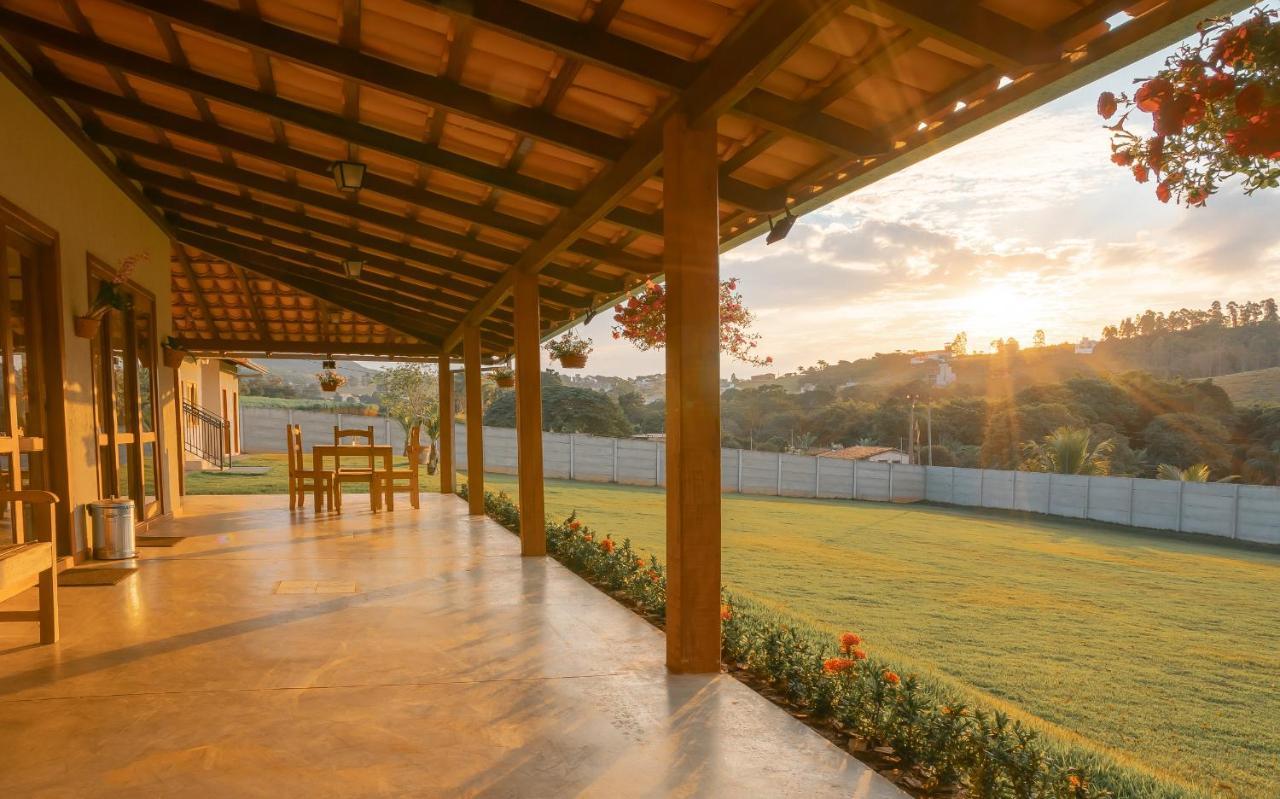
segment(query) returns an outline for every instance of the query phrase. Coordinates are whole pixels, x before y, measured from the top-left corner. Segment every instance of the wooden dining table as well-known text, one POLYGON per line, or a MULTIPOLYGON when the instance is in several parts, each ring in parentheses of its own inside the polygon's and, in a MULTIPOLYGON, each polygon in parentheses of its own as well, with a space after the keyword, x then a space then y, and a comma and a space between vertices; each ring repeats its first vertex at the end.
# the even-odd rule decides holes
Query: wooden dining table
MULTIPOLYGON (((379 475, 388 474, 393 471, 393 447, 389 445, 342 444, 342 445, 322 444, 313 446, 313 468, 318 471, 331 471, 336 474, 342 458, 361 458, 367 464, 371 456, 376 465, 370 478, 370 502, 372 511, 377 512, 381 510, 384 492, 379 487, 380 480, 379 475), (330 458, 334 461, 332 469, 326 469, 325 461, 330 458)), ((335 491, 342 490, 340 485, 336 479, 333 486, 335 491)))

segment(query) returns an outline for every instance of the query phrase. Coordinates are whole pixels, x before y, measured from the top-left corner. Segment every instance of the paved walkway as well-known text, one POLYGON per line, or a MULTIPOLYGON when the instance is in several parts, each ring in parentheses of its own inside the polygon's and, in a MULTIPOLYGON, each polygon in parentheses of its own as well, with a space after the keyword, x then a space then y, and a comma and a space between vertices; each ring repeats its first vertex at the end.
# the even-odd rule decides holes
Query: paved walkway
MULTIPOLYGON (((401 500, 395 512, 373 515, 354 497, 341 517, 288 513, 284 497, 188 497, 184 514, 152 534, 189 536, 174 549, 143 549, 138 572, 117 586, 63 589, 63 641, 52 647, 35 646, 35 625, 0 625, 0 797, 308 797, 824 796, 900 799, 900 791, 731 677, 667 675, 661 633, 550 559, 522 559, 516 538, 487 519, 469 518, 457 498, 429 495, 417 512, 401 500)), ((26 594, 5 604, 6 611, 35 603, 26 594)))

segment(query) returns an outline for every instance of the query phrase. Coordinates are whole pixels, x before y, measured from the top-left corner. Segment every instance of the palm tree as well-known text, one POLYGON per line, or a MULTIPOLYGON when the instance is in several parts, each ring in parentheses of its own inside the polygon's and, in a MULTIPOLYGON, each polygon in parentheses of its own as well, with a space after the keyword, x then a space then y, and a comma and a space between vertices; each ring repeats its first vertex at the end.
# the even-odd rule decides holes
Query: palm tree
POLYGON ((1088 475, 1107 475, 1110 470, 1110 457, 1115 445, 1108 439, 1092 445, 1092 432, 1086 428, 1075 428, 1059 427, 1040 442, 1027 442, 1022 445, 1024 460, 1022 466, 1023 470, 1063 474, 1088 475))
MULTIPOLYGON (((1156 475, 1158 479, 1203 483, 1210 482, 1210 468, 1207 464, 1199 463, 1183 469, 1171 464, 1160 464, 1157 469, 1156 475)), ((1213 482, 1230 483, 1239 479, 1239 475, 1229 475, 1213 482)))

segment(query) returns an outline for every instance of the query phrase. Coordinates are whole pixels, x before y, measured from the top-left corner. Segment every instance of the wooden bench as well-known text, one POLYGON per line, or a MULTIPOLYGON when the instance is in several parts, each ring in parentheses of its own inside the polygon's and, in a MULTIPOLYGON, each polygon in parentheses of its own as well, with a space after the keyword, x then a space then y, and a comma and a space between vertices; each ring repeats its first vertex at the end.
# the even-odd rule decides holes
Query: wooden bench
MULTIPOLYGON (((0 621, 19 622, 39 622, 41 644, 51 644, 59 639, 59 626, 57 596, 57 559, 53 539, 55 527, 54 506, 58 501, 57 495, 46 491, 25 490, 21 491, 0 491, 0 503, 7 507, 9 503, 25 503, 44 508, 47 518, 36 541, 23 541, 21 524, 14 524, 18 534, 18 542, 0 546, 0 603, 5 601, 34 586, 39 586, 39 609, 32 611, 0 611, 0 621)), ((21 508, 15 504, 13 519, 20 518, 21 508)))

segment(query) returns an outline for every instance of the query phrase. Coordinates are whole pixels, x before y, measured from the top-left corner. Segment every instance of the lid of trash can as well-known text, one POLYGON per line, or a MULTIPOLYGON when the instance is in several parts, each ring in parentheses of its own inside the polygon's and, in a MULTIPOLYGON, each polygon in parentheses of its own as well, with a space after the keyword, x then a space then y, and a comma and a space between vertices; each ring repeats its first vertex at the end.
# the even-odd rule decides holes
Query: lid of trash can
POLYGON ((113 498, 107 499, 92 501, 87 504, 91 507, 114 508, 132 507, 134 501, 129 498, 113 498))

